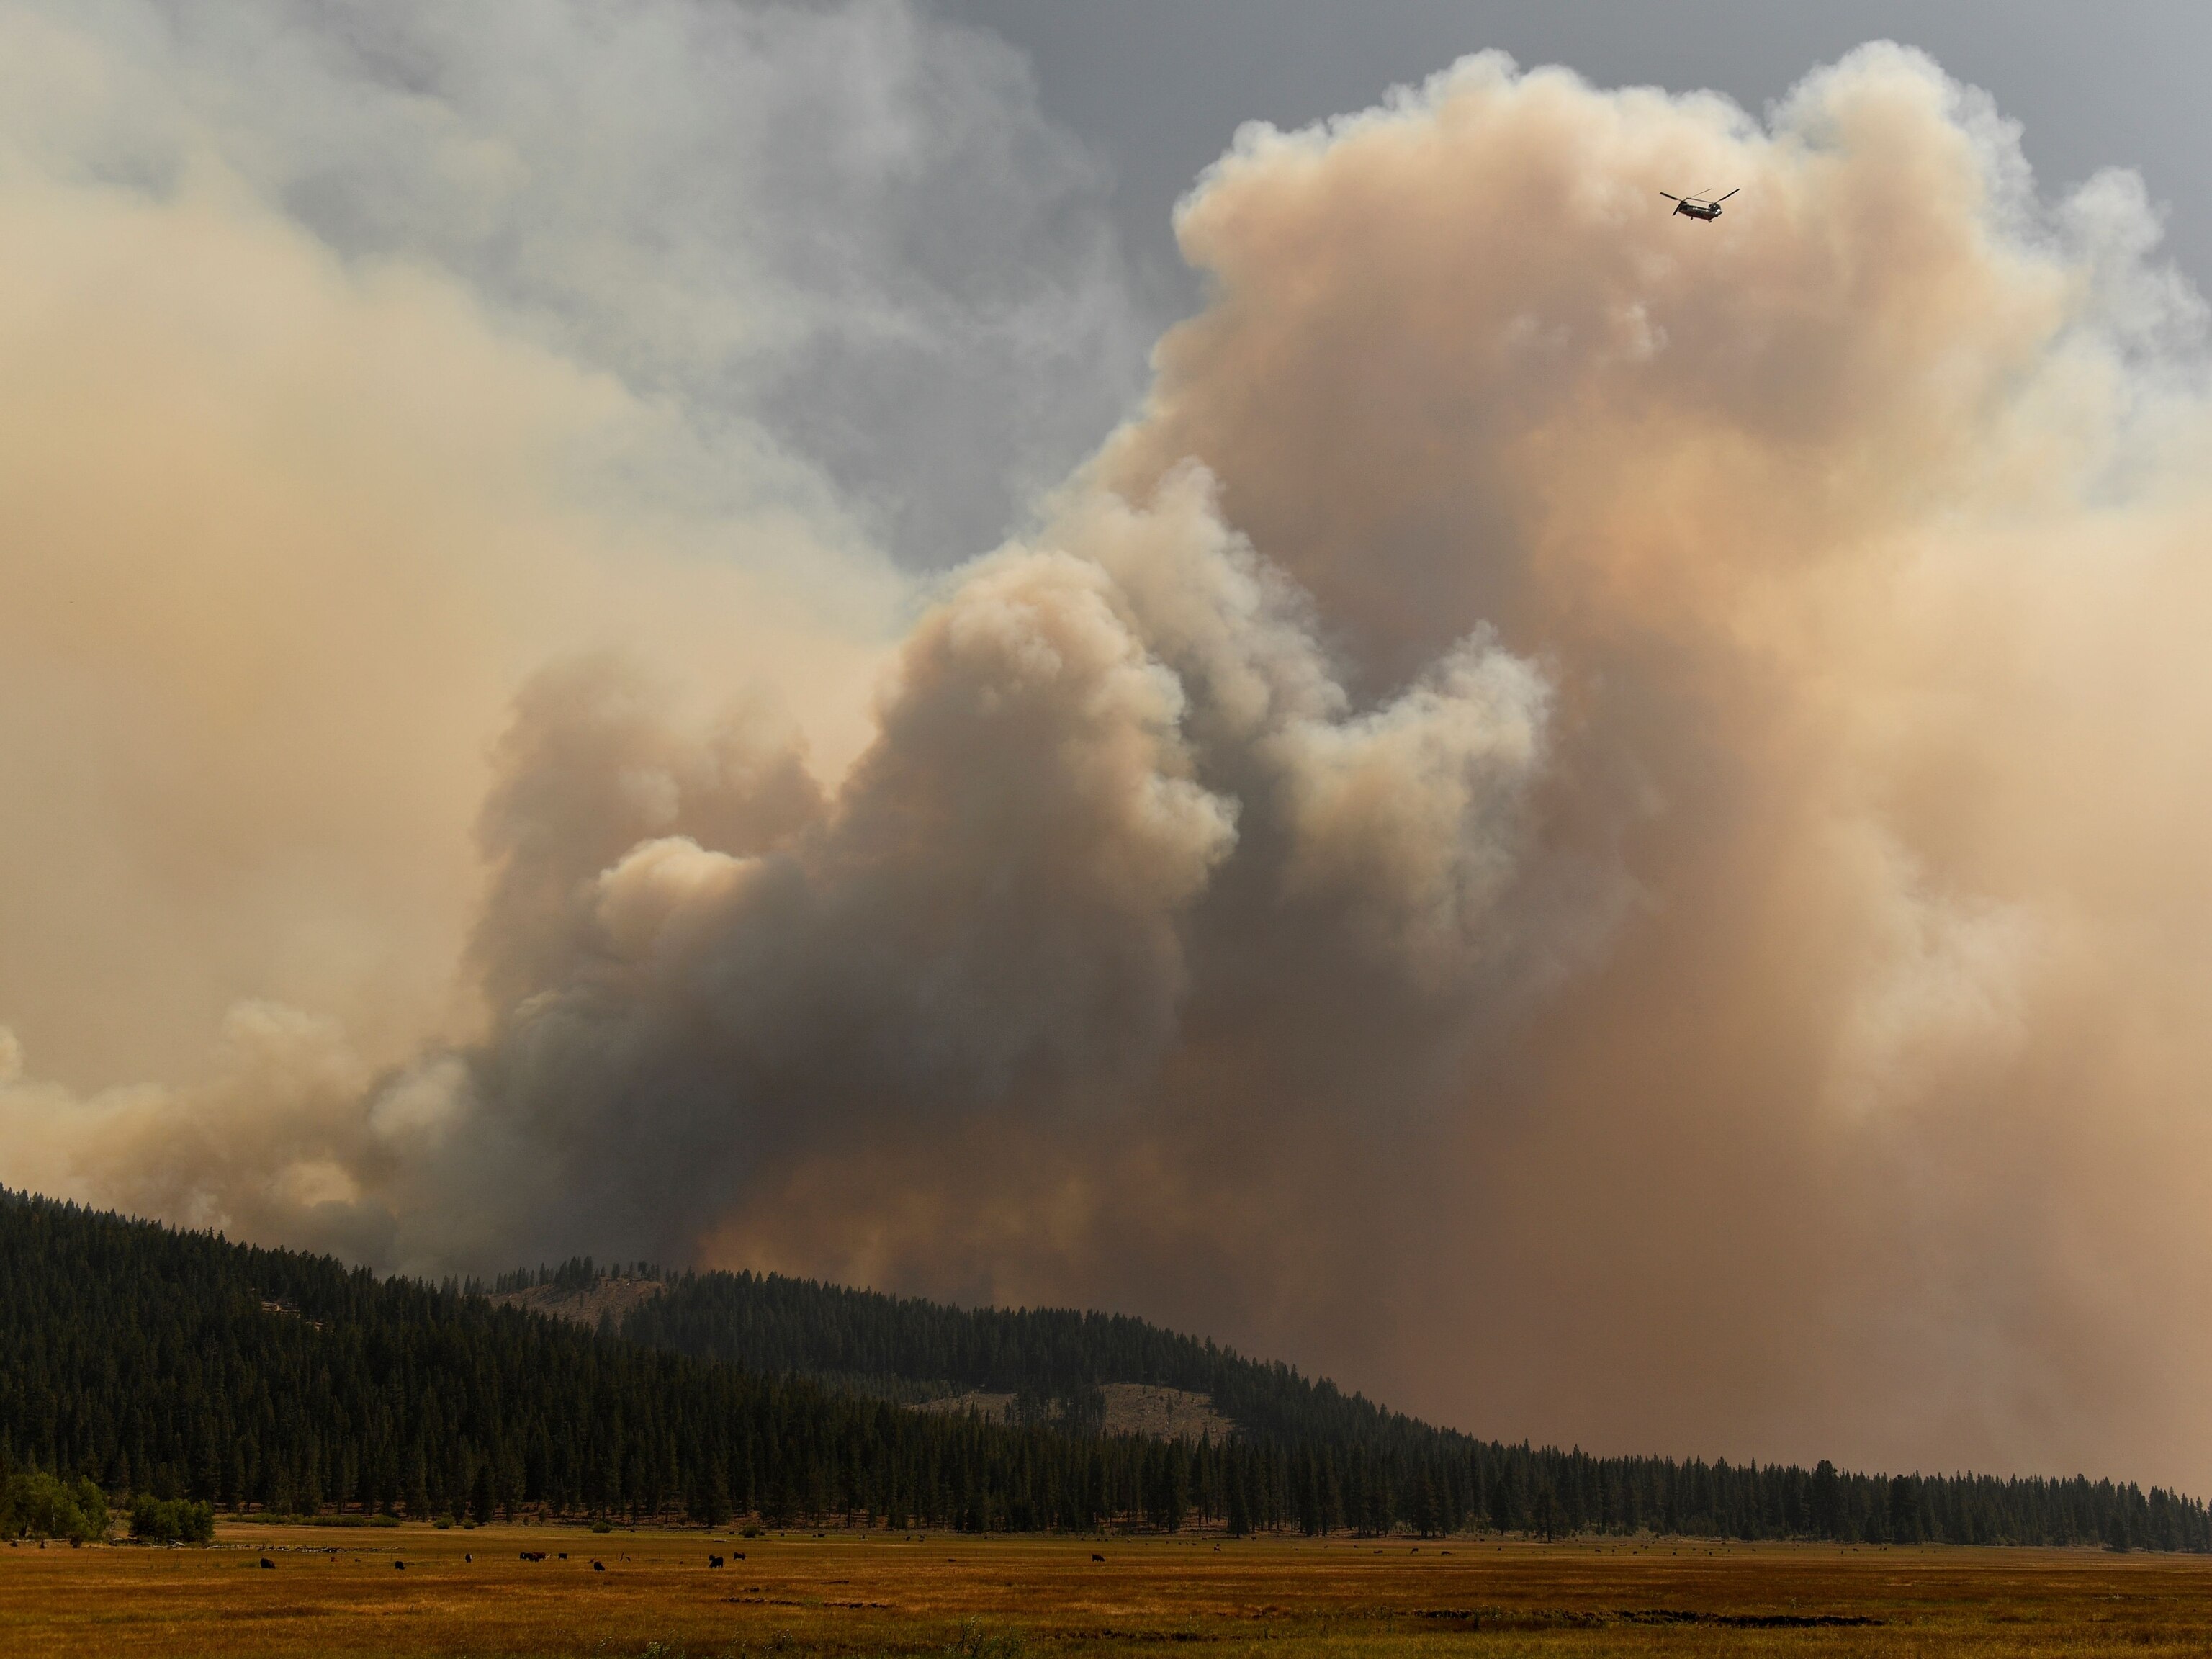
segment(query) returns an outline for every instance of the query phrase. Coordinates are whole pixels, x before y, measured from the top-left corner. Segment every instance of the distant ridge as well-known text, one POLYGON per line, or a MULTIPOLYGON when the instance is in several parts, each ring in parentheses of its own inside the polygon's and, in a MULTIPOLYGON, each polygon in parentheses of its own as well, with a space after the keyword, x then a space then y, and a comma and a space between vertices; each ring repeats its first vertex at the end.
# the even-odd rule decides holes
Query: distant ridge
POLYGON ((757 1370, 804 1376, 916 1404, 978 1390, 1014 1396, 1018 1420, 1052 1421, 1092 1431, 1101 1426, 1093 1395, 1104 1385, 1141 1385, 1201 1398, 1245 1436, 1288 1449, 1311 1443, 1347 1448, 1435 1437, 1431 1427, 1280 1364, 1249 1360, 1208 1340, 1174 1333, 1133 1316, 1066 1309, 969 1309, 772 1274, 720 1272, 666 1273, 641 1263, 605 1273, 587 1258, 500 1279, 496 1291, 551 1310, 553 1297, 594 1320, 599 1305, 616 1310, 614 1331, 631 1341, 757 1370))
POLYGON ((0 1189, 0 1479, 27 1468, 125 1492, 201 1499, 227 1509, 626 1516, 718 1523, 733 1517, 1019 1530, 1121 1526, 1433 1533, 1486 1528, 1559 1535, 1587 1530, 2207 1550, 2212 1529, 2202 1502, 2106 1481, 1869 1475, 1583 1454, 1476 1441, 1142 1321, 1065 1310, 968 1310, 774 1277, 684 1273, 596 1330, 493 1301, 473 1285, 383 1279, 325 1257, 257 1249, 0 1189), (1099 1433, 1066 1410, 1015 1425, 902 1408, 882 1389, 989 1382, 1042 1402, 1118 1382, 1200 1389, 1238 1425, 1226 1443, 1099 1433))
MULTIPOLYGON (((641 1262, 620 1270, 632 1290, 618 1332, 633 1341, 895 1399, 930 1401, 957 1389, 1004 1390, 1022 1402, 1017 1420, 1091 1427, 1076 1401, 1098 1384, 1139 1383, 1188 1390, 1233 1420, 1243 1437, 1281 1452, 1289 1468, 1291 1524, 1307 1529, 1421 1530, 1431 1516, 1447 1531, 1476 1524, 1509 1531, 1656 1531, 1741 1538, 2069 1544, 2201 1551, 2212 1547, 2205 1505, 2162 1490, 2088 1480, 1863 1475, 1833 1469, 1592 1456, 1475 1439, 1399 1413, 1319 1379, 1128 1316, 1070 1310, 968 1309, 775 1274, 719 1272, 670 1273, 641 1262), (1432 1468, 1474 1472, 1425 1494, 1391 1472, 1432 1468)), ((502 1288, 559 1282, 574 1290, 604 1278, 586 1258, 501 1279, 502 1288)))

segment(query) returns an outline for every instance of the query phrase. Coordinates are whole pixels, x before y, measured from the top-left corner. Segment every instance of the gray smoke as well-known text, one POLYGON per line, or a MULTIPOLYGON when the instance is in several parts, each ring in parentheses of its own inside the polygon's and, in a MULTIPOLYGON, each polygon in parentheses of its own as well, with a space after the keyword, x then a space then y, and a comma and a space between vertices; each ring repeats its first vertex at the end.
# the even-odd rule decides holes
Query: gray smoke
MULTIPOLYGON (((1012 542, 884 600, 836 511, 804 507, 763 609, 663 574, 623 655, 544 643, 475 798, 483 877, 462 960, 476 1025, 364 1059, 327 1020, 249 1004, 202 1079, 90 1094, 29 1079, 10 1045, 0 1105, 0 1176, 414 1268, 500 1266, 570 1250, 808 1271, 913 1291, 1122 1306, 1294 1358, 1448 1421, 1601 1447, 1938 1467, 2078 1468, 2203 1486, 2212 1455, 2191 1396, 2211 1148, 2193 1105, 2212 1078, 2203 1022, 2212 679, 2201 666, 2207 419, 2196 296, 2154 262, 2156 223, 2126 174, 2046 203, 1990 105, 1914 54, 1877 46, 1814 74, 1762 123, 1716 97, 1608 91, 1485 56, 1322 129, 1249 129, 1183 204, 1178 234, 1212 297, 1158 344, 1150 397, 1012 542), (1668 218, 1656 191, 1713 179, 1743 186, 1717 225, 1668 218), (641 670, 636 644, 685 638, 680 659, 641 670)), ((489 252, 451 258, 554 353, 600 351, 629 387, 682 385, 684 353, 553 327, 579 291, 489 252)), ((687 416, 675 452, 717 453, 687 416)), ((623 592, 615 561, 579 591, 623 592)))

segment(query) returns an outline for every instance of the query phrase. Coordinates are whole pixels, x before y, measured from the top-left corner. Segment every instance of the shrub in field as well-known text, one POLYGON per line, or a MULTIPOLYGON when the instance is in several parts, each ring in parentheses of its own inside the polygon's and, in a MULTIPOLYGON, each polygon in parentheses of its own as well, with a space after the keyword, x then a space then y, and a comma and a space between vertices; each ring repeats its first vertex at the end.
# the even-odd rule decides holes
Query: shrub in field
POLYGON ((104 1495, 88 1480, 65 1484, 48 1474, 22 1471, 13 1475, 0 1488, 0 1536, 68 1539, 75 1542, 97 1541, 106 1537, 109 1510, 104 1495))
POLYGON ((214 1512, 210 1504, 183 1499, 162 1500, 142 1493, 131 1505, 130 1522, 132 1537, 157 1541, 211 1542, 214 1535, 214 1512))
POLYGON ((1024 1659, 1027 1646, 1026 1638, 1020 1631, 989 1632, 977 1620, 970 1619, 963 1622, 957 1639, 943 1650, 943 1659, 1024 1659))

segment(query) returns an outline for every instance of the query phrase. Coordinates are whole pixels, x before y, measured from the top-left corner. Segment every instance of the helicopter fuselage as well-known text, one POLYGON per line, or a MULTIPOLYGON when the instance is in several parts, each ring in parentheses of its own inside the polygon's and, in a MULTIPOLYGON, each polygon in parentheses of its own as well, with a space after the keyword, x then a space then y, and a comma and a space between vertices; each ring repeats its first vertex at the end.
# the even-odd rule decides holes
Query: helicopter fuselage
POLYGON ((1718 204, 1698 205, 1686 202, 1678 202, 1674 212, 1703 221, 1710 222, 1721 216, 1722 210, 1718 204))

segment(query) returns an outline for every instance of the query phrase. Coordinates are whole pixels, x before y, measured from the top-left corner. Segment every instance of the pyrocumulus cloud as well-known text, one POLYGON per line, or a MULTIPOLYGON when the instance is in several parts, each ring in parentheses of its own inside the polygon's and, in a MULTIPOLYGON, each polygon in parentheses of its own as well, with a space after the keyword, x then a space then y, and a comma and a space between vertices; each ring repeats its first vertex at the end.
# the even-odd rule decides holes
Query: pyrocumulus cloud
POLYGON ((994 551, 921 576, 898 539, 1006 522, 1036 472, 1036 409, 1103 424, 1115 387, 1021 364, 1025 342, 1115 339, 1123 314, 1081 275, 1109 252, 1060 211, 1090 187, 1079 157, 1020 166, 993 271, 1030 236, 1035 285, 957 312, 949 245, 882 251, 865 293, 793 277, 811 228, 866 222, 872 166, 1019 155, 1036 120, 1014 66, 894 9, 696 11, 668 4, 600 27, 645 72, 710 28, 733 60, 820 70, 803 123, 856 170, 695 239, 665 193, 604 212, 660 151, 528 141, 514 39, 438 13, 366 94, 294 111, 311 155, 370 127, 489 220, 346 165, 257 170, 189 95, 158 132, 100 89, 174 60, 188 88, 227 64, 222 40, 8 21, 50 57, 45 102, 11 115, 0 213, 25 246, 0 303, 9 634, 5 817, 0 1179, 422 1271, 568 1252, 805 1270, 920 1291, 1125 1306, 1309 1364, 1468 1428, 1626 1449, 2071 1470, 2212 1484, 2212 1443, 2195 1408, 2208 1276, 2212 677, 2203 666, 2208 413, 2194 295, 2155 262, 2156 217, 2125 173, 2046 200, 1990 102, 1909 51, 1873 46, 1814 74, 1768 115, 1474 57, 1376 109, 1297 133, 1249 128, 1182 204, 1178 231, 1211 298, 1158 344, 1144 401, 994 551), (956 474, 912 446, 866 476, 793 388, 875 339, 917 340, 963 371, 956 474), (144 994, 183 1030, 182 975, 235 1000, 199 1073, 137 1085, 88 1061, 144 994), (1668 218, 1659 189, 1740 185, 1720 223, 1668 218), (310 892, 316 927, 249 926, 310 892), (697 274, 726 249, 751 276, 726 290, 697 274))

